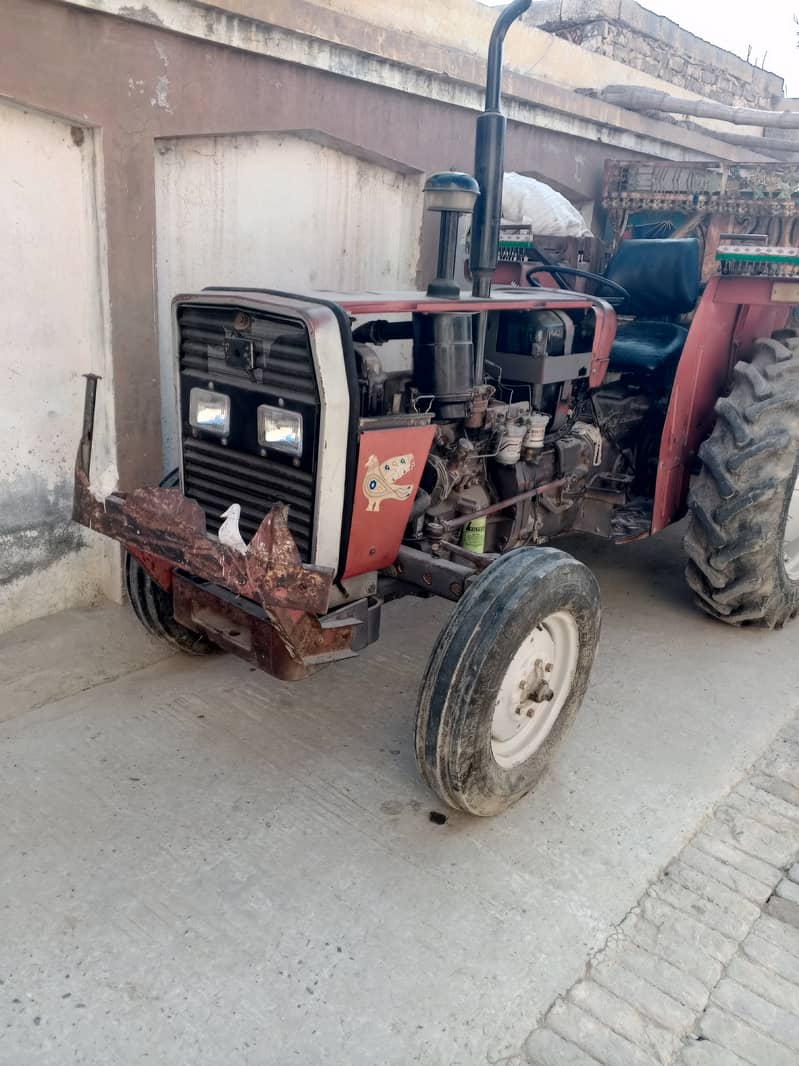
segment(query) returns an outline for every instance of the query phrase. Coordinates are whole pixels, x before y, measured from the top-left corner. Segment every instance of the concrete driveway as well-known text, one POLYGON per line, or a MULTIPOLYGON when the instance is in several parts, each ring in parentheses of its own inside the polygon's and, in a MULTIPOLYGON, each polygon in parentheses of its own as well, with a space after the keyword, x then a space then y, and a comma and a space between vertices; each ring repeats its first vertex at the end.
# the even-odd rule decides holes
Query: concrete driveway
POLYGON ((169 656, 148 641, 125 610, 110 607, 58 616, 26 627, 0 640, 0 840, 0 1063, 27 1064, 306 1064, 470 1066, 515 1055, 551 1000, 574 981, 646 887, 797 708, 799 625, 776 633, 727 629, 696 612, 682 583, 679 535, 674 532, 624 549, 583 541, 564 545, 593 567, 601 583, 605 612, 602 644, 589 696, 546 782, 521 806, 492 822, 451 814, 442 826, 428 816, 441 807, 416 778, 411 742, 415 688, 448 606, 408 600, 387 609, 383 640, 363 655, 294 686, 275 682, 229 656, 198 660, 169 656))

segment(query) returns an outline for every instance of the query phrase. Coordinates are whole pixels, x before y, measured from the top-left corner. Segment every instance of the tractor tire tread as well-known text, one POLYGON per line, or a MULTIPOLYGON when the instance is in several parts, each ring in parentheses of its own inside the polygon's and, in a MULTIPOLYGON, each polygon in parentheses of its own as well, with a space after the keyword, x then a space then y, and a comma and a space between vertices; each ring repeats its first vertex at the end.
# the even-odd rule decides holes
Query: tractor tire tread
POLYGON ((601 614, 597 581, 586 567, 556 548, 517 549, 501 556, 477 578, 460 599, 440 635, 426 667, 419 690, 415 741, 417 765, 425 782, 447 805, 475 816, 491 816, 509 807, 535 786, 582 702, 599 634, 601 614), (504 771, 490 756, 490 743, 484 743, 502 670, 519 645, 515 642, 551 610, 568 609, 576 619, 581 632, 581 647, 570 696, 548 738, 528 763, 504 771))
POLYGON ((724 397, 716 403, 715 412, 718 420, 726 424, 737 446, 742 448, 751 443, 751 435, 740 410, 732 404, 728 398, 724 397))
POLYGON ((688 501, 690 524, 683 543, 687 555, 686 580, 701 608, 714 617, 733 625, 753 624, 776 629, 799 611, 799 582, 790 579, 783 563, 783 535, 789 501, 796 481, 799 432, 799 333, 781 330, 775 337, 755 341, 748 360, 735 365, 730 393, 716 401, 716 426, 697 451, 702 467, 691 479, 688 501))
POLYGON ((733 377, 736 383, 746 382, 750 386, 755 400, 762 400, 773 396, 773 387, 771 382, 765 378, 759 369, 752 364, 740 362, 735 366, 733 377))
POLYGON ((692 573, 694 569, 698 571, 700 577, 710 589, 724 589, 728 582, 728 575, 726 571, 717 569, 710 560, 703 558, 699 551, 692 551, 690 556, 685 575, 692 573))
MULTIPOLYGON (((155 638, 184 653, 195 655, 206 655, 218 650, 205 636, 187 628, 175 620, 172 608, 172 594, 160 588, 134 556, 126 553, 124 566, 126 587, 130 603, 137 618, 144 628, 155 638)), ((161 483, 161 487, 174 488, 179 485, 179 475, 177 469, 166 476, 161 483)))
POLYGON ((752 459, 768 454, 782 451, 790 447, 790 435, 784 431, 779 431, 758 442, 754 443, 732 455, 728 456, 726 462, 726 468, 729 472, 734 474, 746 463, 752 459))

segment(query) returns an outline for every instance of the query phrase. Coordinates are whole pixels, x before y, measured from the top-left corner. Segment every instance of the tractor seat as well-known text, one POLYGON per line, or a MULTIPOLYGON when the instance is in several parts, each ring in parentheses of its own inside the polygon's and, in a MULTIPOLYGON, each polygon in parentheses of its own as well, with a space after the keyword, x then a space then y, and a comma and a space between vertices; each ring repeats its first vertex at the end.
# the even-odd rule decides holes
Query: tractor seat
POLYGON ((686 327, 670 322, 639 319, 620 324, 611 350, 609 370, 622 373, 639 372, 649 373, 665 368, 679 359, 688 334, 686 327))
POLYGON ((633 320, 619 323, 617 335, 610 353, 610 371, 652 373, 679 359, 689 331, 672 320, 694 309, 700 296, 701 254, 699 241, 693 238, 628 240, 621 243, 604 276, 628 290, 629 298, 618 310, 619 316, 631 316, 633 320))

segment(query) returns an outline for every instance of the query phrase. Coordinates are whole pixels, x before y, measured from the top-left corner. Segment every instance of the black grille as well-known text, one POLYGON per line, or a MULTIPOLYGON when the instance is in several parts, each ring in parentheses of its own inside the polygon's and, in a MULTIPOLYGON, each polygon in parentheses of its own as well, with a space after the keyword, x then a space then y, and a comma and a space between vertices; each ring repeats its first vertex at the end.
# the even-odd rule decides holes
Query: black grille
POLYGON ((216 534, 222 522, 221 513, 234 502, 241 505, 240 530, 246 541, 252 538, 269 509, 277 502, 289 505, 288 522, 303 560, 309 561, 313 531, 319 401, 312 354, 306 328, 299 321, 265 316, 235 307, 209 307, 185 305, 178 308, 184 495, 196 500, 205 511, 208 531, 216 534), (300 460, 268 448, 264 456, 257 437, 257 407, 261 404, 280 404, 303 415, 303 454, 300 460), (192 387, 207 388, 211 381, 216 390, 231 397, 230 433, 224 444, 219 437, 193 429, 188 423, 189 397, 192 387))
POLYGON ((225 449, 210 443, 189 438, 183 443, 184 495, 197 500, 206 512, 207 529, 216 534, 222 523, 221 514, 233 502, 241 504, 240 530, 245 540, 251 539, 274 502, 289 504, 289 525, 303 557, 307 559, 311 541, 314 495, 313 476, 282 466, 277 477, 271 463, 263 458, 225 449))
POLYGON ((252 323, 242 332, 235 329, 237 318, 241 313, 234 308, 187 306, 179 309, 181 370, 196 371, 202 374, 230 373, 231 369, 226 358, 225 345, 233 338, 245 337, 253 342, 254 368, 246 376, 264 390, 305 403, 317 403, 317 389, 312 355, 304 326, 297 322, 273 317, 258 317, 247 311, 252 323))

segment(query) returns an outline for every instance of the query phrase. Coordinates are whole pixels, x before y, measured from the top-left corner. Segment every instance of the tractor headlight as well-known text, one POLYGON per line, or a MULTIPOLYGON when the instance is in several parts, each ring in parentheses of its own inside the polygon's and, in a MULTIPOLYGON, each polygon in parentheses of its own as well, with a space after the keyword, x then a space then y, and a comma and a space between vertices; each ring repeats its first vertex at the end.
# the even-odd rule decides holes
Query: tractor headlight
POLYGON ((262 447, 271 448, 287 452, 298 457, 302 456, 302 418, 299 413, 268 405, 260 405, 257 410, 259 443, 262 447))
POLYGON ((230 396, 211 391, 198 388, 192 388, 190 393, 189 412, 189 422, 192 427, 222 436, 228 436, 230 427, 230 396))

